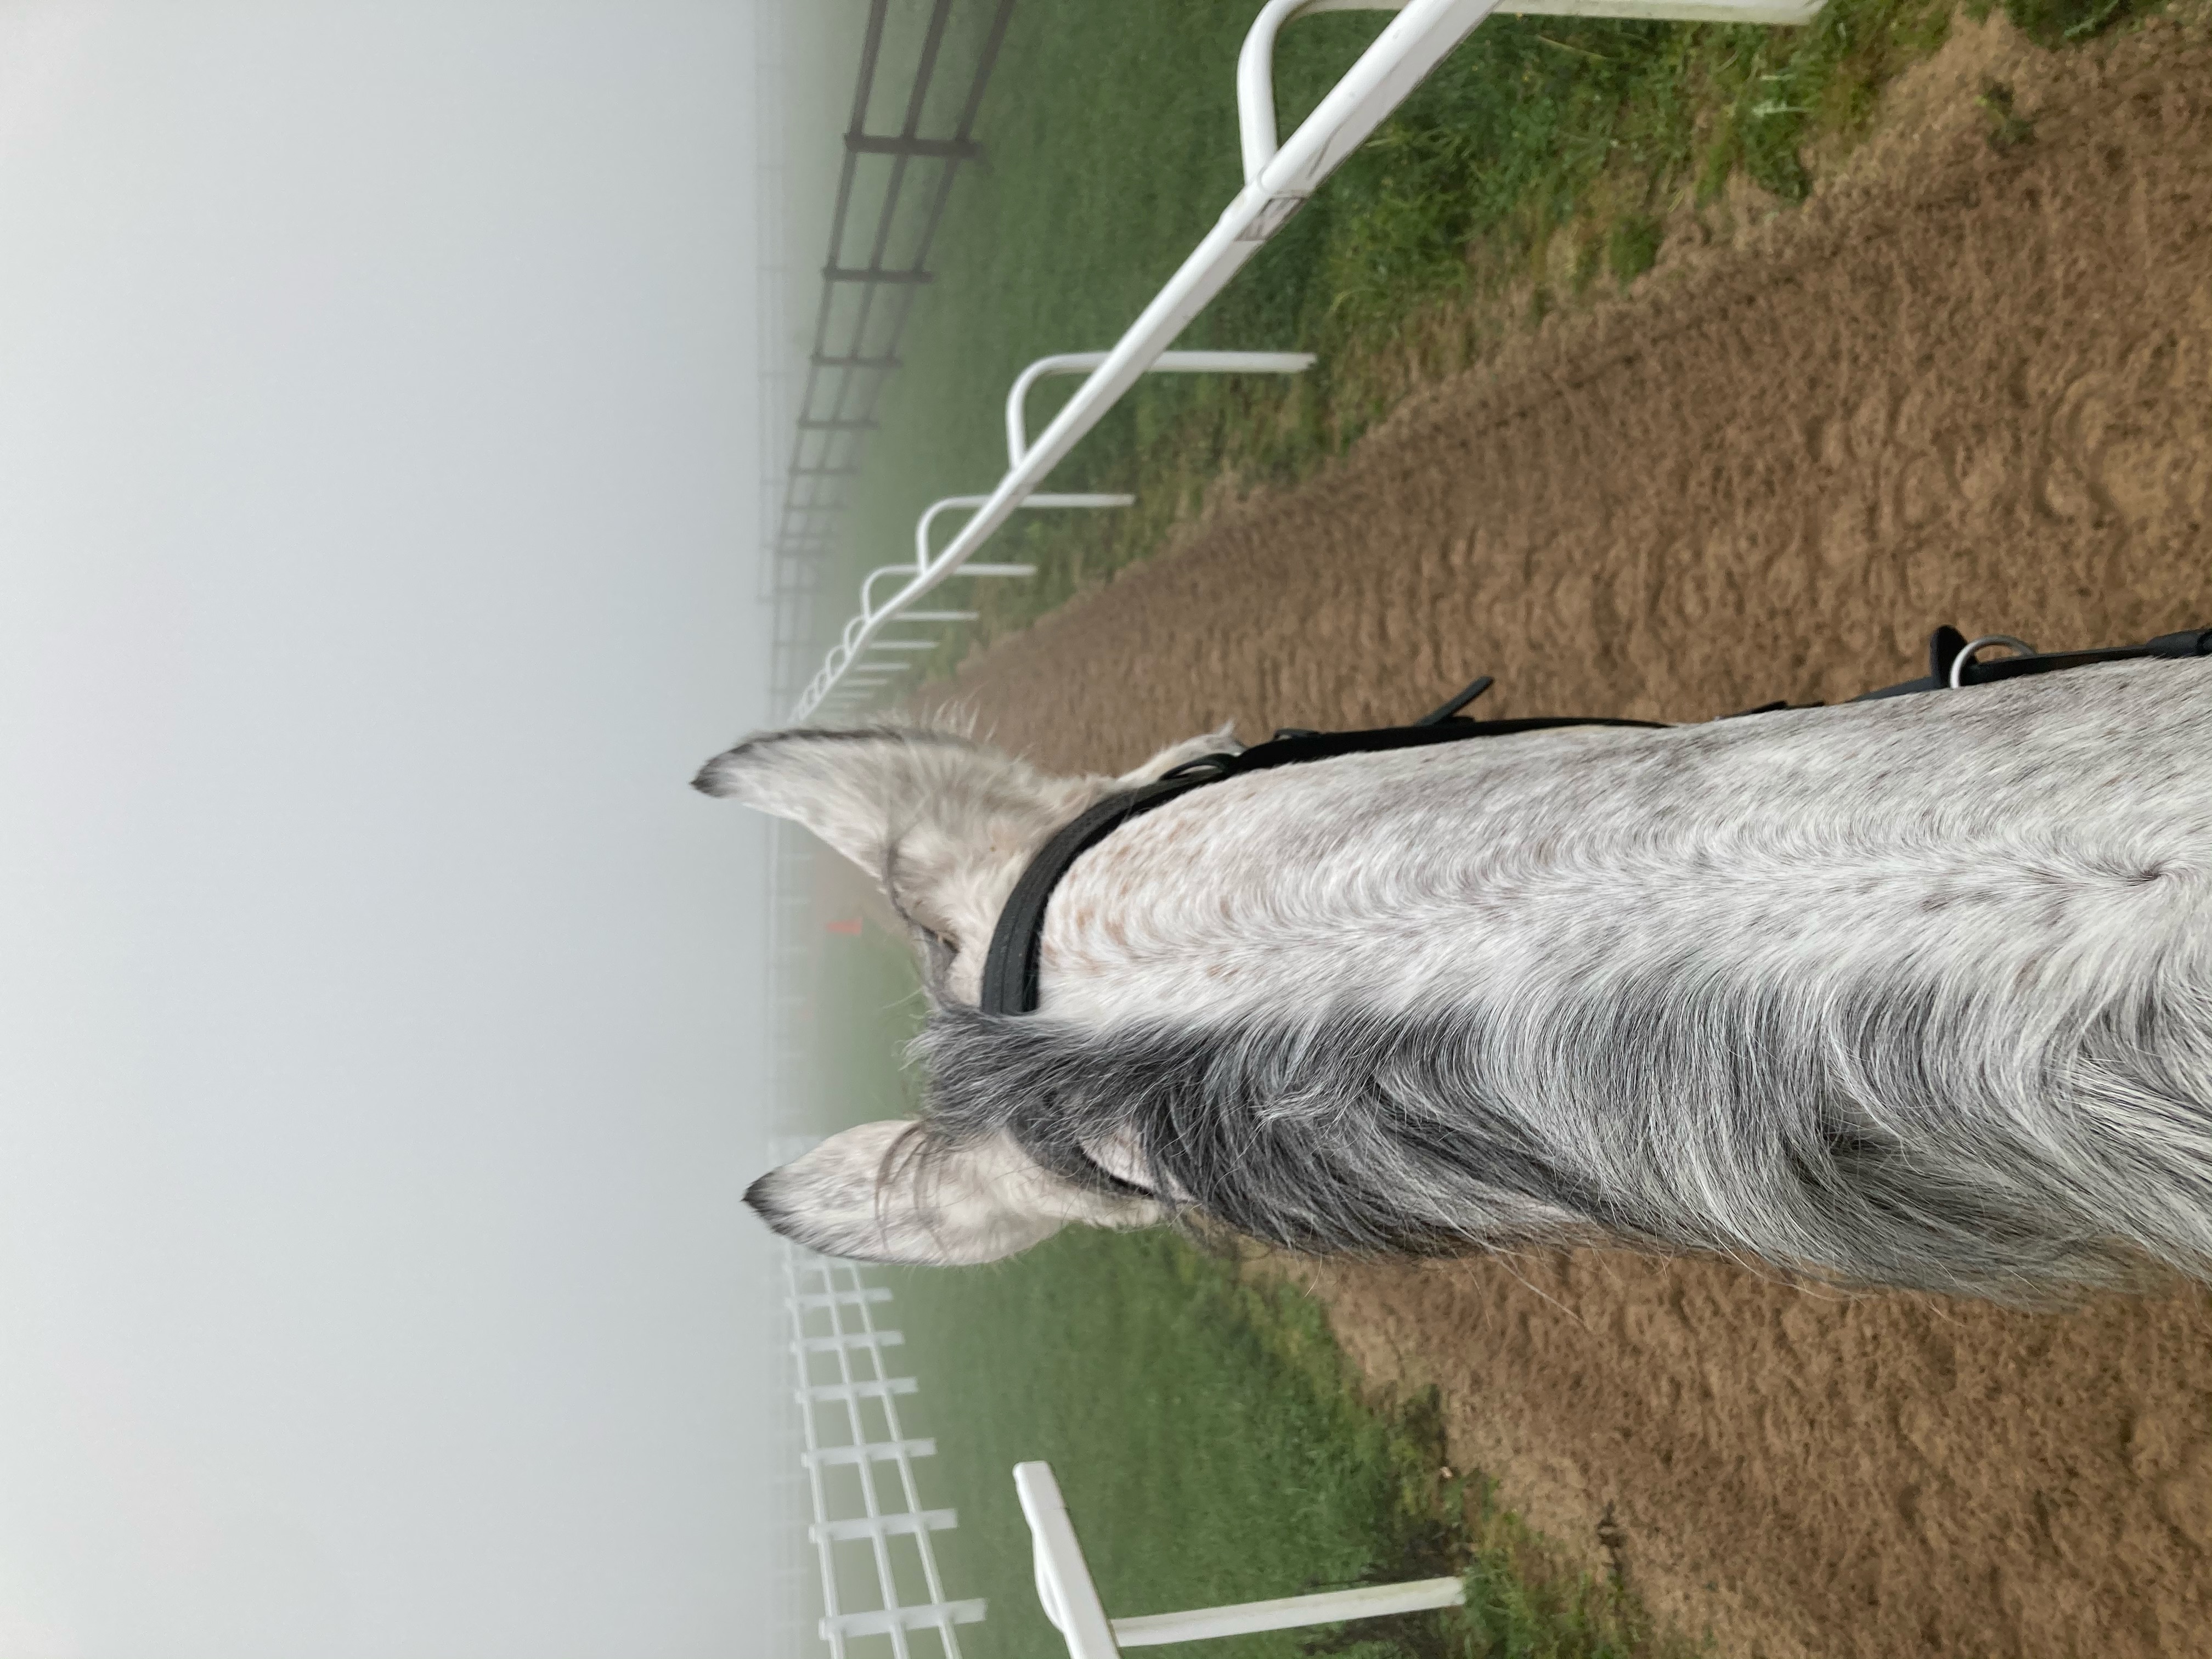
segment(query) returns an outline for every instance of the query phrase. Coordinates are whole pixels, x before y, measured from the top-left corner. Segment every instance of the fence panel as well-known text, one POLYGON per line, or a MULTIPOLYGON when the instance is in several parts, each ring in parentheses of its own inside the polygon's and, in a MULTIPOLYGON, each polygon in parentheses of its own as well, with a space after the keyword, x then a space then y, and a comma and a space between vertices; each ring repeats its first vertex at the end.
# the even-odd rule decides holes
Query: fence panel
POLYGON ((933 279, 929 257, 959 168, 981 157, 974 126, 1015 2, 997 0, 971 64, 947 64, 947 43, 957 0, 932 0, 902 100, 884 70, 890 0, 871 0, 850 112, 809 355, 796 391, 772 381, 764 389, 763 422, 787 436, 782 470, 766 479, 769 520, 763 565, 763 597, 775 606, 770 684, 776 706, 785 706, 798 691, 813 639, 813 603, 825 554, 835 545, 837 521, 850 505, 884 386, 899 366, 898 349, 918 293, 933 279), (929 132, 931 115, 949 104, 950 127, 929 132))
POLYGON ((984 1601, 948 1598, 931 1538, 957 1524, 953 1510, 923 1507, 914 1464, 936 1453, 934 1441, 906 1434, 897 1402, 918 1391, 916 1379, 891 1373, 885 1351, 903 1346, 903 1333, 877 1323, 892 1292, 865 1283, 860 1267, 786 1244, 786 1306, 802 1432, 800 1455, 815 1518, 807 1534, 818 1555, 823 1613, 817 1630, 836 1659, 843 1659, 855 1638, 884 1638, 896 1659, 910 1659, 913 1636, 922 1635, 947 1659, 961 1659, 957 1627, 984 1619, 984 1601))

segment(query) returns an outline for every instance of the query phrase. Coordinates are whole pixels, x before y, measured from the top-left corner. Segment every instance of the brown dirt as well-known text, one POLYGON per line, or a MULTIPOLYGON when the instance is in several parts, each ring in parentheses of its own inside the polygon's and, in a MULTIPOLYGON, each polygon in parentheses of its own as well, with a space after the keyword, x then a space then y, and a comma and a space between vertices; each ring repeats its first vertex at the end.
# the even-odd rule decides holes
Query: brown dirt
MULTIPOLYGON (((1108 769, 1233 715, 1246 731, 1406 719, 1479 670, 1499 677, 1487 714, 1579 712, 1690 720, 1776 698, 1832 700, 1919 672, 1925 634, 1939 621, 2061 645, 2114 642, 2212 618, 2212 33, 2171 20, 2094 51, 2046 56, 1997 26, 1972 27, 1893 91, 1882 131, 1812 203, 1724 246, 1674 253, 1622 301, 1546 326, 1475 371, 1421 393, 1318 480, 1211 514, 1176 549, 969 664, 956 688, 1000 739, 1063 769, 1108 769), (2000 150, 1977 96, 1991 76, 2008 82, 2033 139, 2000 150)), ((1504 1501, 1592 1561, 1607 1506, 1625 1531, 1630 1580, 1675 1627, 1731 1655, 2212 1654, 2212 1306, 2198 1288, 2044 1316, 1887 1295, 1848 1299, 1778 1285, 1723 1264, 1585 1254, 1429 1266, 1335 1266, 1315 1271, 1348 1346, 1381 1381, 1443 1385, 1455 1457, 1501 1480, 1504 1501)))

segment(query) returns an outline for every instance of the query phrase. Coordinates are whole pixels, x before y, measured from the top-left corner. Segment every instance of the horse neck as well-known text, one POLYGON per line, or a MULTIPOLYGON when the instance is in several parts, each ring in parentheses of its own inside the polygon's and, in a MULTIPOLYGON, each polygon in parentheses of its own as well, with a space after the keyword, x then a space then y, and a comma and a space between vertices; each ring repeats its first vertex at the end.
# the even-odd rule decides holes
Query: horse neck
POLYGON ((1935 977, 2045 971, 2054 963, 2148 963, 2160 949, 2212 927, 2212 770, 2201 763, 2212 720, 2212 665, 2129 664, 1978 690, 1663 730, 1580 729, 1334 760, 1242 777, 1202 789, 1120 830, 1073 866, 1048 909, 1041 958, 1044 1011, 1088 1023, 1228 1021, 1259 1012, 1354 1006, 1384 1012, 1600 974, 1679 971, 1685 983, 1785 975, 1814 997, 1894 978, 1908 964, 1935 977))

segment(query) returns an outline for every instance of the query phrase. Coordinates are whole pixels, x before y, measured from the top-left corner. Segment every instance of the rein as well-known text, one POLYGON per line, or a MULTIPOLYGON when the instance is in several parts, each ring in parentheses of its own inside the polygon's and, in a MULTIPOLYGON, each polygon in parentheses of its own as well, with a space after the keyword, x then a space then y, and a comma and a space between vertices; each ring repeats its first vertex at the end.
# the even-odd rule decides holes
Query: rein
MULTIPOLYGON (((1180 765, 1157 781, 1103 799, 1054 834, 1025 869, 1000 915, 987 953, 979 1006, 986 1015, 1023 1015, 1039 1007, 1039 948, 1045 911, 1054 888, 1080 856, 1127 823, 1203 787, 1249 773, 1343 757, 1563 728, 1604 726, 1664 729, 1665 723, 1593 717, 1473 720, 1458 713, 1493 684, 1486 675, 1423 719, 1407 726, 1329 733, 1298 729, 1279 730, 1271 740, 1239 752, 1202 757, 1180 765)), ((2165 635, 2137 646, 2043 654, 2006 635, 1970 640, 1948 624, 1930 637, 1929 676, 1863 694, 1855 702, 1963 688, 2101 663, 2149 658, 2186 659, 2212 654, 2212 628, 2165 635), (1975 660, 1978 652, 1997 643, 2016 647, 2016 654, 1984 663, 1975 660)), ((1787 710, 1792 705, 1778 702, 1726 719, 1787 710)))

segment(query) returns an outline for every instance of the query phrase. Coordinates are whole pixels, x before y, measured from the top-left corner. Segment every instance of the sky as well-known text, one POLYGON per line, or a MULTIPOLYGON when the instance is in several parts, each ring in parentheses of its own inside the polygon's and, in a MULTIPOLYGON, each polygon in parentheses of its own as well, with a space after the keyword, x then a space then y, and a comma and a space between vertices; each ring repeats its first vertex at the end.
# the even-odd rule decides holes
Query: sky
POLYGON ((699 762, 769 715, 753 560, 760 510, 758 222, 753 12, 748 0, 0 0, 0 1659, 668 1659, 757 1652, 788 1408, 777 1388, 766 1235, 737 1202, 765 1143, 761 826, 685 787, 699 762))

